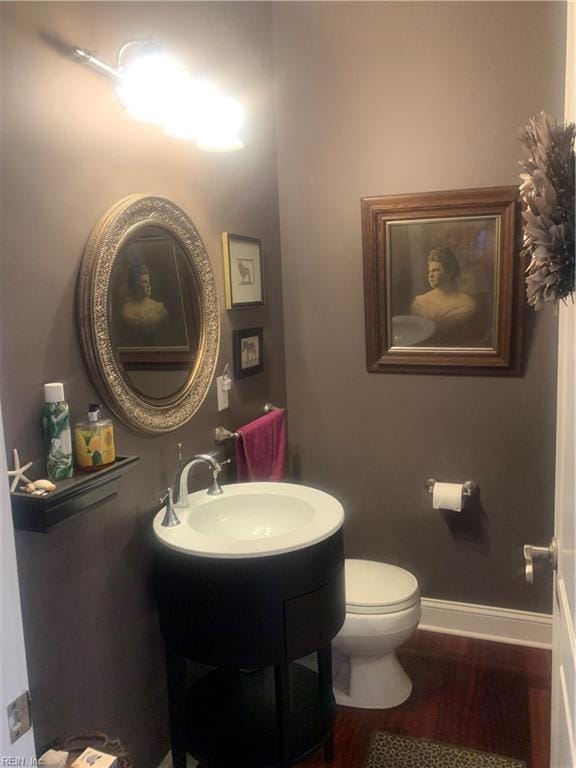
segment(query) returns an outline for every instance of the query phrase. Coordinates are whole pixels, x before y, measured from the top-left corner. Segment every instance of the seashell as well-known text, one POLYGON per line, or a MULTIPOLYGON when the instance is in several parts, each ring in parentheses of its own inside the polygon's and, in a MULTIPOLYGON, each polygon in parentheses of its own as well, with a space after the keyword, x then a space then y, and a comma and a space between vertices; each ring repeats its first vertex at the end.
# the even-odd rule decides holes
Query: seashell
POLYGON ((32 481, 24 486, 24 491, 29 494, 33 494, 36 490, 36 486, 32 481))
POLYGON ((35 480, 32 484, 35 486, 35 490, 54 491, 56 488, 55 484, 49 480, 45 479, 35 480))

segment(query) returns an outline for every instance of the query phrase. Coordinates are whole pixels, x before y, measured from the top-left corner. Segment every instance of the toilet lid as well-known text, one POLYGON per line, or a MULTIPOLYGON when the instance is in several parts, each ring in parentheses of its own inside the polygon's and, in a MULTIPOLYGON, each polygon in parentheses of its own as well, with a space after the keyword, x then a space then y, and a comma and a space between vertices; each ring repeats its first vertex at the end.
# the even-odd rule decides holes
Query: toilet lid
POLYGON ((399 567, 379 562, 355 559, 346 559, 345 565, 346 607, 348 613, 377 614, 391 613, 407 609, 417 603, 420 597, 419 587, 416 578, 409 572, 399 567))

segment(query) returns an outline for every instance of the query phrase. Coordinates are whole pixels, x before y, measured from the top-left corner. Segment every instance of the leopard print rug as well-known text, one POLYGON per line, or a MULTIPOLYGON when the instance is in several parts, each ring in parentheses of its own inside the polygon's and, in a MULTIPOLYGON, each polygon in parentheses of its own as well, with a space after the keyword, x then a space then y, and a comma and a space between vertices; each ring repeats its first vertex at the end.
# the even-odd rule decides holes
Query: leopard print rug
POLYGON ((426 739, 402 736, 383 732, 375 732, 372 737, 367 756, 363 768, 526 768, 525 762, 489 753, 477 751, 432 741, 426 739))

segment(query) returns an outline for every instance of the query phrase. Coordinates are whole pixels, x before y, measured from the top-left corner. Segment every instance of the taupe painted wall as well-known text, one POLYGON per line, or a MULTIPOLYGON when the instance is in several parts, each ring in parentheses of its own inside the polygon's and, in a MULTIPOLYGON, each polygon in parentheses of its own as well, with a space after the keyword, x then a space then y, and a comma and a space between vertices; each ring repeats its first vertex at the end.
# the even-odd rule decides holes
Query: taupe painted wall
MULTIPOLYGON (((338 494, 347 505, 347 553, 393 561, 414 570, 428 596, 541 610, 548 608, 549 583, 544 577, 531 589, 523 583, 521 544, 546 542, 551 534, 556 323, 551 314, 540 316, 529 333, 526 376, 512 380, 378 375, 365 373, 359 201, 360 196, 515 183, 519 153, 516 128, 540 107, 558 115, 562 104, 564 11, 561 3, 400 3, 274 4, 277 102, 291 445, 303 479, 338 494), (457 531, 432 509, 422 481, 433 475, 446 480, 477 479, 482 489, 483 516, 474 522, 464 515, 457 531)), ((102 212, 119 197, 141 190, 171 197, 190 213, 206 242, 223 296, 219 235, 224 229, 262 236, 266 247, 267 308, 230 315, 223 310, 223 361, 231 358, 230 326, 266 325, 266 374, 237 384, 227 416, 216 415, 214 391, 188 427, 163 438, 143 437, 117 426, 118 449, 143 457, 114 502, 94 509, 49 535, 18 534, 17 542, 28 656, 38 742, 88 727, 99 727, 123 738, 140 768, 156 767, 167 745, 162 647, 147 583, 148 559, 145 540, 154 501, 174 476, 175 444, 181 439, 190 453, 211 447, 214 424, 234 426, 257 415, 264 400, 284 401, 282 307, 274 143, 270 95, 271 78, 270 9, 265 3, 181 3, 3 3, 2 58, 2 397, 7 445, 40 462, 39 412, 42 382, 63 379, 72 409, 78 415, 95 395, 83 365, 74 326, 75 281, 85 240, 102 212), (51 36, 91 48, 110 61, 124 40, 152 34, 244 98, 249 116, 247 149, 236 155, 206 155, 122 114, 109 83, 57 53, 46 40, 51 36)))
POLYGON ((540 108, 561 117, 563 101, 564 4, 560 3, 377 3, 277 3, 273 5, 279 175, 288 401, 292 450, 304 482, 311 482, 338 495, 347 509, 346 540, 348 556, 380 559, 406 567, 417 575, 424 595, 442 599, 543 611, 550 609, 550 578, 544 573, 531 588, 524 582, 522 544, 548 542, 552 533, 556 324, 552 311, 541 314, 528 332, 526 374, 518 379, 367 374, 365 361, 360 212, 360 198, 366 196, 516 184, 520 154, 517 129, 540 108), (457 482, 472 479, 480 484, 483 513, 458 515, 450 522, 433 508, 422 486, 428 477, 457 482))
MULTIPOLYGON (((265 325, 266 373, 239 382, 232 391, 232 409, 218 416, 214 386, 200 412, 185 428, 164 437, 144 437, 116 425, 117 447, 120 453, 141 455, 140 464, 125 478, 117 500, 86 512, 48 535, 17 534, 17 549, 37 743, 85 729, 101 729, 124 740, 138 768, 156 768, 168 748, 163 651, 147 580, 149 562, 146 541, 151 512, 161 492, 175 477, 177 441, 183 441, 187 454, 213 449, 213 427, 220 422, 232 428, 260 414, 265 400, 284 403, 282 304, 271 87, 270 7, 265 4, 226 3, 5 3, 2 48, 2 325, 4 331, 1 386, 7 449, 18 447, 24 459, 35 459, 34 473, 42 471, 39 420, 43 382, 62 379, 72 411, 78 417, 96 396, 84 367, 75 326, 75 283, 86 238, 103 212, 119 198, 139 191, 171 197, 188 212, 202 235, 212 261, 221 299, 224 293, 220 233, 225 230, 262 237, 265 249, 267 303, 264 309, 222 312, 222 349, 219 366, 231 359, 231 327, 265 325), (243 98, 248 116, 245 151, 226 155, 199 153, 192 145, 165 137, 160 129, 132 121, 120 108, 110 83, 79 64, 62 57, 47 41, 50 37, 89 48, 111 62, 123 41, 152 34, 193 66, 243 98)), ((206 487, 208 478, 200 473, 190 487, 206 487)))

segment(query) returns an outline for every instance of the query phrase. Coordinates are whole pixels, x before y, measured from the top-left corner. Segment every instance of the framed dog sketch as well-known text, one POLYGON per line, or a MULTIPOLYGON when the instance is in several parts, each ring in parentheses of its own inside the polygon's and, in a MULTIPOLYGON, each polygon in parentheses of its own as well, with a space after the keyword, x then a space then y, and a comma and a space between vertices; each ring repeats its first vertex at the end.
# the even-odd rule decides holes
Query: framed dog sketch
POLYGON ((233 352, 234 378, 238 379, 255 374, 259 373, 263 371, 263 327, 257 327, 233 331, 233 352))
POLYGON ((369 198, 362 199, 362 210, 367 367, 369 372, 392 372, 486 374, 517 374, 521 360, 522 322, 522 266, 517 250, 516 229, 518 188, 514 187, 491 188, 369 198))
POLYGON ((264 304, 263 285, 262 247, 259 239, 223 232, 223 245, 226 299, 226 309, 233 309, 245 307, 251 307, 264 304))

